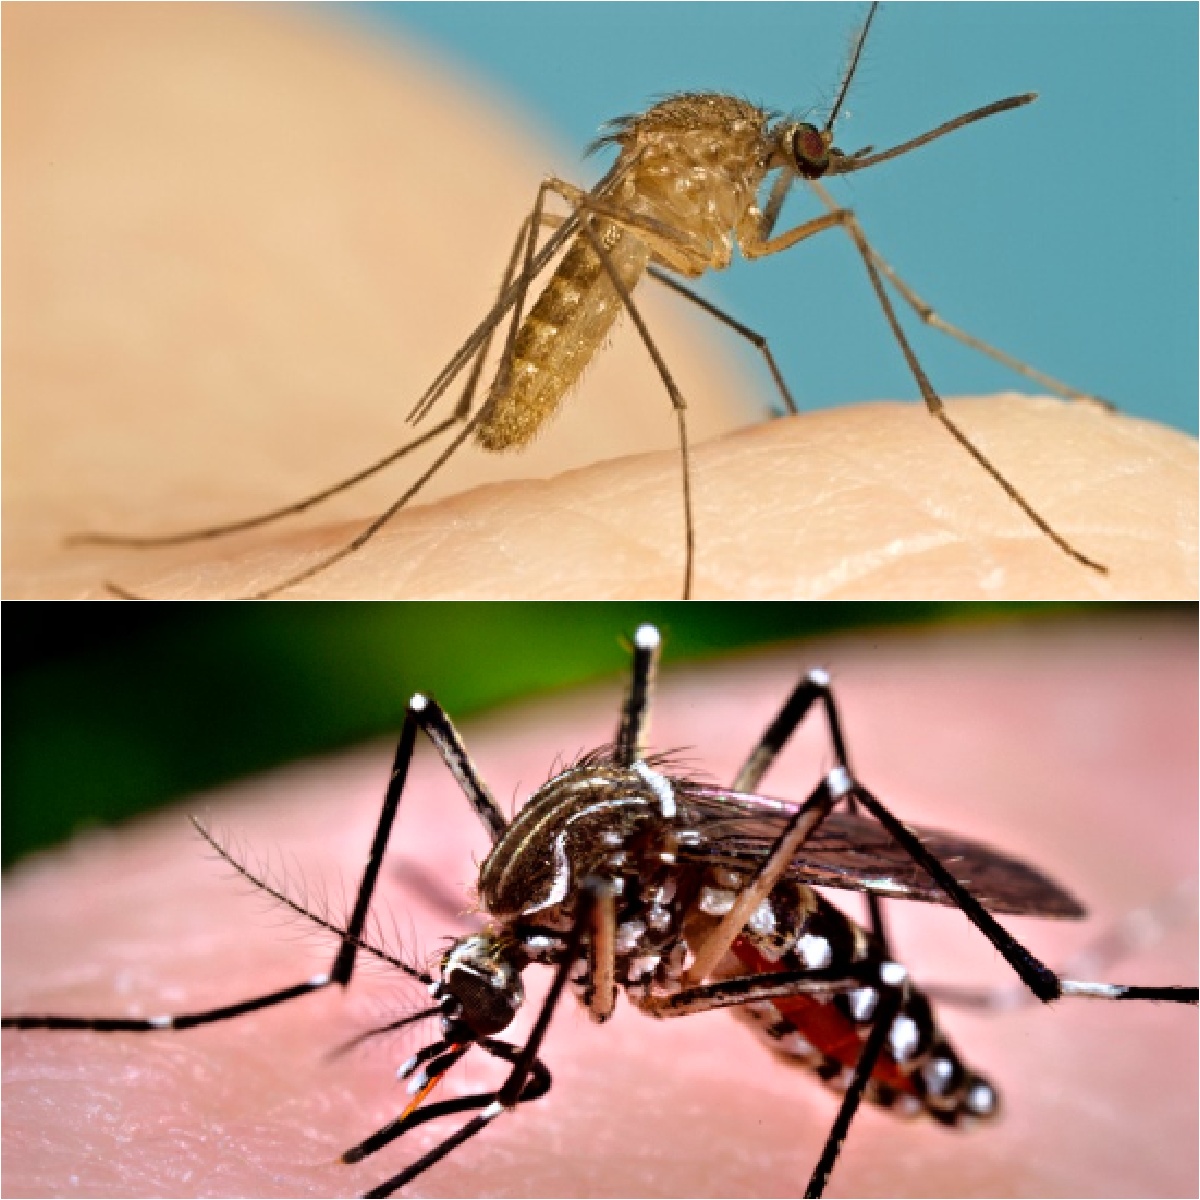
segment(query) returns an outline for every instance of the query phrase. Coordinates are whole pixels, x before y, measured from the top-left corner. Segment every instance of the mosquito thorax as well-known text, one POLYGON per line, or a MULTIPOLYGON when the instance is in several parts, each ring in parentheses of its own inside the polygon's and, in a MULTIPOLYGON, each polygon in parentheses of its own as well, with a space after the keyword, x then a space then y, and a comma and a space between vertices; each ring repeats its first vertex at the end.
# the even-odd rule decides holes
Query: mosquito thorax
POLYGON ((448 1009, 447 1023, 464 1026, 475 1037, 489 1036, 505 1029, 511 1022, 524 1001, 524 992, 520 969, 523 963, 515 956, 512 941, 489 930, 461 938, 452 944, 442 960, 441 979, 434 989, 435 998, 451 998, 458 1003, 448 1009))
POLYGON ((594 875, 613 880, 619 890, 621 878, 645 879, 672 861, 674 798, 671 780, 641 761, 630 768, 614 765, 606 753, 596 752, 547 782, 528 800, 480 868, 478 889, 483 908, 496 919, 533 918, 540 924, 556 928, 560 916, 568 925, 581 882, 594 875))

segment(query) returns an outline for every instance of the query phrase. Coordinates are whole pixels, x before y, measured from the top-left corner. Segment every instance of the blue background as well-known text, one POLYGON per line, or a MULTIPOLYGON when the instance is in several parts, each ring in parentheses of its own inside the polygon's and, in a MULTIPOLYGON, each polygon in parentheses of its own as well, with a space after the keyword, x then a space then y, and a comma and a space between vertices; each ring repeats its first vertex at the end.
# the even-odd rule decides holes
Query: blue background
MULTIPOLYGON (((972 108, 1009 95, 1037 90, 1038 103, 968 128, 912 155, 833 184, 838 197, 856 209, 875 246, 943 316, 1073 385, 1105 396, 1124 409, 1195 433, 1197 426, 1197 6, 1193 4, 897 4, 882 7, 837 134, 842 149, 892 145, 972 108)), ((727 90, 777 110, 824 117, 865 5, 836 3, 433 3, 326 7, 322 16, 406 40, 524 115, 531 129, 579 156, 601 124, 675 90, 727 90)), ((847 238, 834 232, 767 261, 741 263, 706 284, 707 294, 771 338, 802 408, 916 394, 847 238)), ((1038 389, 932 331, 916 328, 916 349, 944 394, 1038 389)), ((609 159, 581 161, 574 178, 590 186, 609 159)), ((753 357, 731 339, 768 401, 769 385, 753 357)), ((808 199, 787 209, 797 220, 814 211, 808 199)))

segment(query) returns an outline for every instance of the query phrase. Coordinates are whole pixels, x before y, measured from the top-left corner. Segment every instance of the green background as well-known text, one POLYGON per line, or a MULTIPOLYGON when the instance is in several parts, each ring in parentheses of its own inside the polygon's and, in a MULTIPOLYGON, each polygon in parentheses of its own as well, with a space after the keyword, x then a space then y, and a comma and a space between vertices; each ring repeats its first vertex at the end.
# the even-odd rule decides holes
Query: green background
POLYGON ((6 605, 4 627, 3 864, 91 825, 114 822, 228 779, 396 730, 411 692, 430 691, 457 720, 515 698, 623 673, 628 661, 621 641, 644 619, 660 623, 666 635, 665 662, 709 656, 746 646, 860 627, 936 622, 971 622, 1140 613, 1139 606, 880 604, 450 604, 326 604, 302 606, 6 605))

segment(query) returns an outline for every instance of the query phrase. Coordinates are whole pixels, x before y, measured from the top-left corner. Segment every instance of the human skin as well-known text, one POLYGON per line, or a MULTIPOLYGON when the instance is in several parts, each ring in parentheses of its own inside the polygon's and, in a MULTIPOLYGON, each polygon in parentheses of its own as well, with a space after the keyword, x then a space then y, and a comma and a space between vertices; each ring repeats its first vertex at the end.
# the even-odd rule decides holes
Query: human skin
MULTIPOLYGON (((109 596, 106 581, 154 598, 226 598, 253 595, 339 548, 401 494, 433 456, 410 460, 303 517, 234 538, 151 552, 64 544, 81 530, 153 535, 243 518, 323 489, 412 438, 405 413, 491 304, 513 238, 546 171, 576 176, 576 157, 533 145, 497 103, 404 52, 316 22, 238 6, 21 6, 4 9, 5 294, 4 594, 28 598, 109 596)), ((917 403, 877 402, 764 422, 765 368, 756 380, 722 361, 738 339, 651 284, 636 295, 686 398, 694 458, 697 598, 1194 598, 1197 593, 1196 442, 1181 433, 1080 405, 1011 395, 951 403, 953 416, 1047 520, 1111 573, 1100 577, 1061 554, 917 403)), ((633 328, 625 321, 543 437, 528 452, 495 456, 468 447, 363 551, 286 595, 313 598, 673 598, 682 594, 684 541, 676 425, 665 393, 633 328)), ((881 320, 826 354, 877 353, 900 357, 881 320)), ((793 379, 801 408, 821 404, 793 379)), ((803 280, 804 247, 790 251, 803 280)))
MULTIPOLYGON (((1196 875, 1196 627, 1147 621, 846 638, 701 666, 664 668, 653 714, 652 745, 686 748, 690 764, 715 780, 730 777, 804 667, 821 662, 833 672, 854 771, 906 821, 961 831, 1038 863, 1090 907, 1087 924, 1008 918, 1003 922, 1049 963, 1062 963, 1105 927, 1196 875)), ((11 1195, 347 1195, 379 1184, 455 1128, 455 1122, 433 1125, 354 1167, 336 1164, 337 1154, 392 1118, 406 1100, 393 1068, 432 1037, 429 1027, 329 1062, 327 1053, 355 1033, 421 1005, 423 994, 386 969, 362 970, 345 994, 330 992, 209 1028, 149 1035, 6 1031, 3 1038, 4 1193, 11 1195)), ((725 1012, 655 1023, 620 1003, 611 1023, 595 1027, 569 998, 552 1024, 543 1055, 556 1080, 548 1097, 502 1119, 407 1189, 417 1195, 798 1195, 834 1114, 835 1098, 805 1072, 774 1058, 725 1012)), ((941 1021, 967 1062, 991 1076, 1003 1095, 1003 1118, 986 1128, 959 1133, 865 1109, 855 1121, 830 1184, 830 1195, 1192 1196, 1197 1191, 1197 1028, 1194 1010, 1167 1005, 1072 1000, 987 1017, 942 1009, 941 1021)), ((212 862, 177 809, 27 861, 6 879, 3 910, 3 1011, 118 1015, 187 1011, 283 987, 327 968, 333 947, 212 862)), ((361 870, 391 758, 384 744, 256 778, 186 804, 253 856, 285 860, 292 892, 352 889, 361 870)), ((469 923, 467 894, 487 842, 440 759, 420 745, 379 890, 388 945, 426 962, 469 923)), ((562 759, 611 737, 619 696, 618 684, 527 704, 463 727, 469 749, 502 805, 528 795, 562 759)), ((1008 984, 1012 973, 956 911, 896 902, 887 907, 895 949, 919 982, 1008 984)), ((1147 950, 1101 972, 1108 981, 1187 984, 1197 980, 1194 910, 1147 950)), ((776 765, 763 790, 799 798, 831 759, 818 721, 776 765)), ((494 1073, 468 1059, 442 1087, 446 1096, 494 1084, 494 1073)), ((529 970, 530 1001, 516 1029, 526 1030, 548 973, 529 970)))

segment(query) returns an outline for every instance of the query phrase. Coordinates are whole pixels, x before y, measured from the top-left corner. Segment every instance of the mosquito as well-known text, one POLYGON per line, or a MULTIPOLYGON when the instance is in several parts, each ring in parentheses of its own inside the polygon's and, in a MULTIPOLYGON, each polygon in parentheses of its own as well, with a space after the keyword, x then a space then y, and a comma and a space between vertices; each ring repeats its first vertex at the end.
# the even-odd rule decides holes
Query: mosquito
POLYGON ((632 295, 643 276, 655 279, 751 343, 762 356, 787 414, 799 411, 766 338, 680 282, 729 267, 735 245, 747 260, 774 255, 828 230, 841 230, 856 247, 881 310, 929 411, 1045 537, 1083 567, 1104 575, 1108 570, 1059 534, 948 414, 903 331, 885 282, 921 320, 1067 399, 1109 404, 1061 383, 942 319, 873 248, 852 210, 838 205, 819 180, 859 171, 894 159, 972 123, 1032 103, 1035 93, 1014 96, 974 109, 890 149, 843 152, 833 143, 834 132, 879 5, 873 3, 853 45, 832 106, 822 126, 791 119, 727 94, 675 94, 640 113, 612 120, 588 151, 616 148, 616 163, 590 191, 551 175, 543 181, 513 247, 496 303, 433 380, 407 417, 424 432, 361 470, 295 502, 231 522, 169 534, 80 533, 71 543, 143 549, 192 543, 251 530, 302 512, 382 471, 419 448, 446 439, 434 460, 390 506, 341 547, 248 597, 267 599, 311 579, 362 548, 471 440, 486 452, 505 453, 525 448, 556 413, 623 313, 627 314, 651 358, 676 415, 684 534, 683 599, 693 595, 696 547, 687 405, 632 295), (809 185, 826 211, 779 233, 775 229, 788 194, 799 179, 809 185), (499 360, 482 402, 475 401, 496 333, 506 325, 499 360), (429 424, 445 395, 465 371, 465 383, 452 411, 429 424), (529 289, 548 271, 551 278, 526 314, 529 289), (545 208, 551 195, 566 203, 568 214, 553 214, 545 208))
POLYGON ((420 693, 410 699, 377 826, 350 918, 336 925, 256 876, 198 822, 200 833, 237 871, 281 902, 336 935, 339 943, 329 970, 283 989, 208 1010, 143 1018, 9 1015, 4 1028, 144 1032, 180 1031, 240 1016, 350 982, 360 953, 381 959, 428 988, 430 1007, 402 1015, 355 1041, 435 1018, 440 1034, 399 1068, 413 1098, 394 1119, 343 1153, 342 1162, 357 1163, 432 1120, 473 1113, 452 1134, 365 1194, 387 1197, 421 1175, 506 1113, 545 1097, 553 1079, 540 1055, 545 1034, 568 988, 597 1023, 611 1018, 621 993, 640 1012, 662 1020, 727 1007, 754 1026, 769 1048, 833 1086, 843 1097, 805 1194, 821 1196, 861 1101, 951 1127, 986 1122, 1001 1111, 996 1086, 963 1059, 938 1024, 932 1001, 895 956, 884 923, 883 902, 902 898, 956 906, 992 944, 1036 999, 1049 1003, 1068 996, 1197 1004, 1197 987, 1125 985, 1061 978, 999 925, 993 913, 1078 918, 1085 912, 1076 899, 1034 867, 959 835, 911 827, 897 818, 852 771, 828 674, 816 669, 802 676, 727 788, 679 773, 670 756, 648 752, 649 709, 661 645, 658 629, 643 624, 632 638, 632 667, 613 742, 580 757, 534 792, 511 820, 505 818, 447 715, 433 699, 420 693), (492 841, 477 878, 478 907, 487 924, 452 941, 429 972, 389 953, 364 936, 377 883, 404 791, 419 731, 433 743, 492 841), (756 788, 812 709, 823 712, 834 764, 800 804, 761 795, 756 788), (509 1068, 501 1087, 431 1102, 436 1085, 473 1049, 509 1068), (553 979, 523 1045, 502 1037, 525 1003, 524 972, 533 965, 550 968, 553 979), (818 886, 865 892, 869 920, 862 926, 814 890, 818 886))

